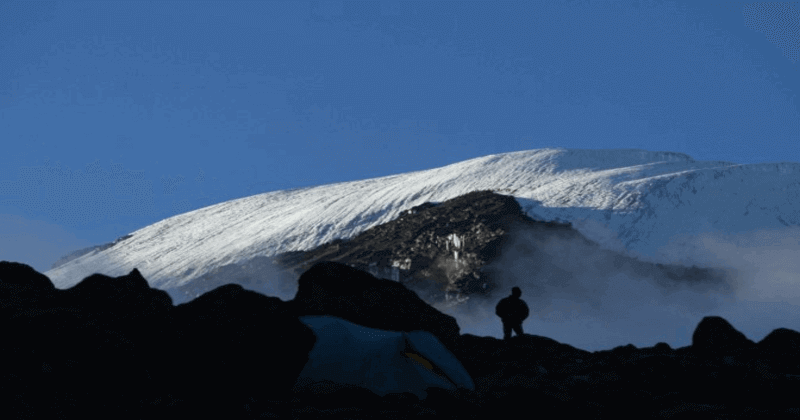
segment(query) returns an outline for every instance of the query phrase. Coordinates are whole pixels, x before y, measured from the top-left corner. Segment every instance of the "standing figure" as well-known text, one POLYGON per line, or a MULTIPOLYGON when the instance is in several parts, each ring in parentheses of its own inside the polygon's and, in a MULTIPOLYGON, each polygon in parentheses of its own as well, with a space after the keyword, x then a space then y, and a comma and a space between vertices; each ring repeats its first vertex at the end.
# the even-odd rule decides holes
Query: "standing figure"
POLYGON ((523 335, 522 322, 529 316, 529 309, 527 305, 520 297, 522 293, 520 287, 513 287, 511 296, 501 299, 496 307, 496 315, 500 317, 503 324, 504 340, 510 339, 512 330, 519 336, 523 335))

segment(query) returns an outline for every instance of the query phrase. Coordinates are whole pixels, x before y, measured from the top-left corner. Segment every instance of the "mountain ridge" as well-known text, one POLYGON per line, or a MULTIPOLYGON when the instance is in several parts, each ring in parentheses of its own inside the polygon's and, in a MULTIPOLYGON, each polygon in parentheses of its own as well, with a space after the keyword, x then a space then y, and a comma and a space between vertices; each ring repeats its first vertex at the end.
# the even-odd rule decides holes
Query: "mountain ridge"
POLYGON ((77 258, 45 273, 60 287, 67 287, 95 271, 117 276, 138 267, 156 288, 177 288, 223 265, 294 251, 305 251, 337 239, 349 239, 368 229, 395 220, 401 213, 425 202, 441 202, 478 190, 511 191, 525 213, 533 219, 569 222, 585 236, 609 250, 621 251, 646 261, 669 262, 681 259, 684 265, 709 263, 713 258, 690 260, 701 255, 688 243, 684 252, 657 253, 679 235, 690 238, 706 231, 736 231, 780 228, 800 225, 800 164, 790 162, 744 165, 715 161, 701 162, 681 153, 636 150, 541 149, 484 156, 432 169, 377 178, 265 193, 213 205, 165 219, 136 231, 120 245, 77 258))

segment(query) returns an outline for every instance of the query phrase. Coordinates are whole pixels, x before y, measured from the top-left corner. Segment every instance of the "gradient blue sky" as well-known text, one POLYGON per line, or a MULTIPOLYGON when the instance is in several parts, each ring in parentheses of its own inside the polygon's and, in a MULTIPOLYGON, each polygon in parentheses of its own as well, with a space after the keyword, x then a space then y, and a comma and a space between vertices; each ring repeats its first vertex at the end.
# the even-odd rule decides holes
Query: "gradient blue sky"
POLYGON ((75 249, 104 243, 165 218, 208 205, 264 192, 369 178, 432 168, 484 155, 548 147, 603 149, 626 148, 681 152, 698 159, 746 163, 800 161, 800 118, 797 107, 799 3, 680 1, 499 1, 165 2, 53 2, 0 0, 0 253, 0 260, 22 261, 43 272, 61 256, 75 249))

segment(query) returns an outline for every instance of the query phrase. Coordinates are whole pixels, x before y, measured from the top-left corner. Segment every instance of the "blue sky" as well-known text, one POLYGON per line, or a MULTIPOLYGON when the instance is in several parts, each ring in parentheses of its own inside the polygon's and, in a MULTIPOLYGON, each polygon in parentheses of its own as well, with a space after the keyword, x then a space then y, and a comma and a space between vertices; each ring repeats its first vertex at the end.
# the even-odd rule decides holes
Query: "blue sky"
POLYGON ((387 1, 345 2, 97 2, 0 1, 0 255, 0 259, 27 263, 43 273, 59 257, 75 249, 104 243, 170 216, 228 200, 264 192, 363 179, 431 168, 490 154, 548 147, 601 149, 626 148, 681 152, 700 160, 720 160, 742 163, 800 161, 800 117, 797 109, 800 8, 794 3, 616 1, 426 2, 387 1))

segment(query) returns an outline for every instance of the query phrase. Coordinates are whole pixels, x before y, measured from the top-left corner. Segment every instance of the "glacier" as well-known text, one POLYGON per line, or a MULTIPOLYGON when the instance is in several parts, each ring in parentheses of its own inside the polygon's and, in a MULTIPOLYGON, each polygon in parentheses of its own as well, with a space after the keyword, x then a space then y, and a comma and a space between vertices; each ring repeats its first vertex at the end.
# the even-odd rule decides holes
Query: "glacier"
POLYGON ((111 276, 123 275, 136 267, 157 288, 177 287, 220 266, 246 261, 258 256, 269 257, 283 252, 307 250, 335 239, 345 239, 397 217, 404 211, 425 202, 440 202, 480 189, 513 196, 531 218, 571 223, 582 234, 606 248, 624 252, 647 261, 711 266, 722 263, 714 253, 703 253, 702 234, 746 232, 782 229, 800 225, 800 163, 737 164, 719 161, 696 161, 685 154, 632 149, 602 150, 556 148, 531 150, 490 155, 432 169, 356 181, 264 193, 228 201, 171 217, 130 233, 128 238, 108 248, 89 253, 45 273, 58 288, 68 288, 96 271, 111 276))

